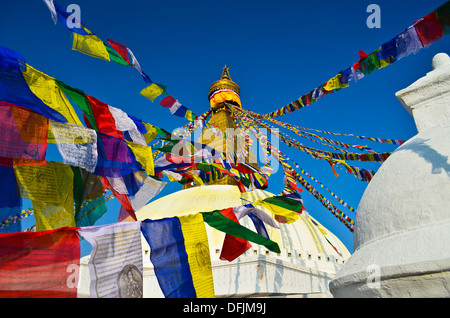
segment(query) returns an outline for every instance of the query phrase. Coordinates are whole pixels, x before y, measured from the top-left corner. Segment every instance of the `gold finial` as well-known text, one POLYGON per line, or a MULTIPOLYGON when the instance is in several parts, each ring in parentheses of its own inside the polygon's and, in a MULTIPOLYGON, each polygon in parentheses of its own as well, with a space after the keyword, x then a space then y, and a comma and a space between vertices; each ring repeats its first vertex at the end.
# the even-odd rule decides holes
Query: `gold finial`
POLYGON ((226 79, 231 81, 231 77, 229 73, 229 68, 227 68, 226 64, 225 67, 224 66, 222 74, 221 79, 226 79))
POLYGON ((229 74, 229 69, 225 64, 220 80, 217 81, 213 83, 210 87, 208 95, 208 98, 216 91, 223 89, 228 89, 233 91, 237 94, 240 95, 240 89, 238 85, 234 82, 231 79, 230 72, 229 74))

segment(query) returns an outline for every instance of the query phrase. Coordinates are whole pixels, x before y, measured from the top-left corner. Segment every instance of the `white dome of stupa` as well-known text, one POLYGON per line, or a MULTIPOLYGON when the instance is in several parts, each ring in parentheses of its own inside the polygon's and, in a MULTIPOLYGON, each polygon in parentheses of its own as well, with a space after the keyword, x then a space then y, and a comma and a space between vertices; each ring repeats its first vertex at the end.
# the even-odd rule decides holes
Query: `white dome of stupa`
MULTIPOLYGON (((285 295, 315 295, 330 296, 328 289, 328 283, 351 255, 343 243, 332 233, 311 216, 307 216, 303 213, 295 222, 288 224, 279 224, 280 230, 266 226, 270 239, 278 243, 282 252, 278 254, 271 252, 265 248, 252 243, 252 248, 232 262, 224 261, 219 259, 223 241, 225 234, 210 227, 205 223, 207 229, 213 273, 216 296, 221 297, 228 297, 234 295, 244 296, 285 295), (263 266, 265 271, 260 272, 263 266), (334 246, 341 255, 336 252, 334 246), (327 239, 333 244, 332 247, 327 239)), ((192 214, 239 206, 272 196, 270 192, 259 190, 245 193, 241 193, 235 185, 207 185, 181 190, 163 197, 150 203, 135 213, 138 219, 155 219, 192 214)), ((144 241, 144 266, 149 270, 152 266, 148 259, 148 245, 144 241)), ((244 217, 240 223, 256 232, 251 221, 244 217)), ((271 215, 270 211, 259 205, 257 207, 271 215)), ((159 297, 157 289, 148 292, 159 297)))
POLYGON ((333 295, 341 297, 450 297, 450 250, 448 246, 450 238, 450 58, 445 54, 437 54, 433 60, 433 70, 407 88, 396 94, 402 103, 413 116, 419 133, 396 150, 381 167, 368 186, 360 202, 355 222, 354 244, 355 252, 330 286, 333 295))

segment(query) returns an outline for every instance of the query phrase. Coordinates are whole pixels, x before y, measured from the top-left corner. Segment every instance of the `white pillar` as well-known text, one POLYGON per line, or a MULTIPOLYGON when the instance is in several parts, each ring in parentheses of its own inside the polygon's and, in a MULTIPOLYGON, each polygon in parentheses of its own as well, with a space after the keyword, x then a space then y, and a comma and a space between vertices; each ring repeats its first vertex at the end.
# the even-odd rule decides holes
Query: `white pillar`
POLYGON ((444 53, 439 53, 434 57, 432 62, 433 70, 424 77, 418 80, 408 87, 396 93, 396 96, 413 117, 415 121, 417 129, 419 132, 427 129, 450 121, 450 59, 448 55, 444 53))
POLYGON ((450 59, 446 54, 440 53, 433 58, 433 70, 408 87, 400 91, 396 95, 404 106, 413 116, 419 133, 396 150, 381 167, 368 186, 358 207, 355 223, 354 245, 355 251, 344 267, 330 284, 330 289, 334 297, 450 297, 450 102, 450 59))

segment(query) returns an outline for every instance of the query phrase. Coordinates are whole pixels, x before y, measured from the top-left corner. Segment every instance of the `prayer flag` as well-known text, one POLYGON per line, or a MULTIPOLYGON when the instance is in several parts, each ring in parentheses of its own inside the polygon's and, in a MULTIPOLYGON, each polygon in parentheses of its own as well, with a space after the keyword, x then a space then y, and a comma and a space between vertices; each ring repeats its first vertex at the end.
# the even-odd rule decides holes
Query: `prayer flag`
POLYGON ((100 101, 94 97, 86 95, 91 107, 96 124, 98 132, 114 137, 124 139, 123 133, 117 130, 116 125, 114 118, 109 109, 109 105, 100 101))
POLYGON ((73 173, 71 167, 61 163, 51 162, 47 162, 47 164, 42 166, 26 166, 14 165, 17 180, 22 197, 32 200, 33 206, 35 213, 36 227, 38 231, 47 230, 63 227, 71 227, 75 226, 74 213, 73 186, 73 173))
POLYGON ((416 22, 414 26, 416 30, 420 40, 424 48, 428 47, 433 43, 438 40, 443 36, 444 32, 443 26, 441 24, 436 14, 436 11, 434 11, 422 18, 417 22, 416 22))
MULTIPOLYGON (((139 130, 136 125, 134 120, 126 113, 120 109, 110 106, 108 106, 110 112, 115 122, 116 128, 118 131, 127 132, 132 141, 137 144, 143 145, 145 146, 147 144, 143 135, 139 130)), ((144 128, 145 130, 145 125, 144 128)))
POLYGON ((53 22, 54 20, 55 25, 57 24, 58 18, 56 10, 54 5, 53 0, 44 0, 44 2, 47 6, 51 14, 52 18, 53 22))
POLYGON ((142 221, 142 232, 151 249, 150 254, 150 259, 154 266, 155 273, 162 291, 166 298, 209 298, 214 297, 214 290, 208 240, 203 220, 202 214, 198 214, 179 217, 167 218, 156 220, 146 220, 142 221))
POLYGON ((378 59, 383 60, 387 59, 391 57, 395 60, 397 59, 397 50, 396 46, 397 40, 397 36, 389 41, 383 44, 379 50, 378 49, 377 55, 378 59))
POLYGON ((151 147, 146 145, 142 145, 127 141, 128 146, 137 159, 142 165, 143 166, 145 171, 148 175, 152 176, 155 174, 153 156, 151 147))
POLYGON ((109 55, 109 60, 124 66, 130 66, 131 64, 124 60, 123 57, 108 44, 103 42, 106 49, 109 55))
POLYGON ((40 161, 44 161, 46 156, 48 128, 48 118, 34 112, 28 109, 20 107, 4 102, 0 102, 0 119, 1 123, 0 128, 0 157, 9 158, 17 158, 30 159, 40 161))
POLYGON ((97 165, 98 156, 97 149, 97 135, 95 131, 80 125, 64 124, 53 121, 51 121, 50 124, 57 146, 65 164, 82 168, 89 172, 93 173, 97 165))
POLYGON ((96 169, 94 174, 105 177, 120 177, 142 169, 136 165, 136 162, 132 156, 125 140, 121 138, 118 138, 97 132, 97 145, 98 159, 96 169))
POLYGON ((144 122, 145 123, 143 123, 147 131, 144 135, 145 140, 146 144, 147 144, 153 140, 157 135, 158 137, 158 132, 155 126, 152 125, 144 122))
POLYGON ((61 201, 57 187, 58 187, 57 177, 54 164, 49 163, 42 166, 19 166, 15 165, 14 169, 22 198, 43 202, 55 203, 56 204, 61 202, 61 201))
POLYGON ((444 34, 450 34, 450 1, 448 1, 442 5, 437 9, 436 10, 436 15, 444 30, 444 34))
POLYGON ((165 92, 166 86, 161 84, 152 83, 151 85, 143 89, 140 93, 143 96, 151 100, 152 102, 159 96, 164 92, 165 92))
POLYGON ((161 100, 160 105, 165 108, 171 108, 175 102, 178 102, 172 96, 168 96, 161 100))
POLYGON ((93 34, 82 35, 77 33, 73 33, 73 43, 72 50, 75 50, 87 55, 97 58, 105 60, 110 61, 110 56, 103 41, 93 34))
POLYGON ((67 119, 61 114, 43 103, 31 90, 24 78, 22 71, 26 69, 27 66, 25 61, 19 53, 4 47, 0 47, 0 101, 8 102, 18 106, 24 107, 34 111, 48 118, 62 122, 67 122, 67 119))
POLYGON ((186 112, 184 116, 187 120, 191 121, 195 121, 193 120, 197 119, 197 117, 194 113, 193 114, 191 110, 187 109, 186 108, 186 112))
POLYGON ((95 224, 97 220, 101 218, 107 211, 105 196, 101 195, 100 197, 94 199, 90 199, 84 202, 79 211, 75 216, 76 226, 83 227, 91 226, 95 224))
POLYGON ((153 83, 147 74, 143 72, 141 67, 135 56, 132 51, 128 48, 127 49, 127 53, 128 51, 130 58, 131 56, 131 64, 136 68, 143 78, 145 82, 149 83, 153 83))
POLYGON ((324 87, 325 90, 330 91, 335 89, 339 89, 344 88, 350 86, 346 83, 342 83, 341 80, 341 72, 334 77, 327 81, 326 85, 324 87))
POLYGON ((111 225, 84 227, 79 230, 79 234, 89 242, 92 246, 92 250, 88 264, 91 279, 90 286, 90 290, 91 298, 143 298, 143 266, 141 240, 141 221, 136 222, 117 223, 111 225))
MULTIPOLYGON (((221 260, 227 260, 230 262, 237 258, 253 246, 247 240, 228 234, 226 234, 224 239, 220 257, 221 260)), ((224 209, 220 210, 220 213, 229 219, 239 224, 238 218, 236 216, 233 211, 233 208, 224 209)))
POLYGON ((229 234, 249 241, 264 246, 271 251, 278 253, 280 253, 280 249, 277 243, 266 238, 258 234, 235 222, 229 219, 220 213, 221 212, 217 210, 210 212, 202 212, 203 217, 205 221, 208 225, 217 229, 218 230, 229 234))
POLYGON ((187 108, 182 105, 182 104, 177 101, 170 107, 170 112, 174 115, 181 117, 184 117, 186 113, 187 109, 187 108))
POLYGON ((111 191, 121 204, 121 208, 119 218, 123 215, 122 211, 125 210, 127 214, 133 218, 133 220, 137 221, 137 218, 134 212, 134 208, 132 207, 131 203, 127 194, 122 194, 117 191, 110 183, 110 181, 112 182, 111 178, 106 177, 102 177, 103 181, 107 187, 109 187, 111 191))
POLYGON ((75 111, 66 96, 57 83, 55 79, 35 69, 29 65, 26 65, 26 71, 22 73, 25 80, 29 86, 30 90, 49 107, 53 109, 65 117, 69 123, 73 124, 82 125, 82 124, 75 111))
POLYGON ((397 49, 397 53, 398 59, 405 57, 412 53, 416 54, 423 46, 419 38, 415 27, 411 26, 397 37, 396 45, 397 49))
POLYGON ((287 223, 291 223, 297 220, 301 211, 302 204, 300 196, 296 193, 291 193, 287 195, 276 196, 257 201, 252 204, 257 205, 261 205, 268 209, 276 215, 282 216, 286 218, 287 223))
POLYGON ((36 232, 4 233, 0 235, 0 297, 5 298, 31 297, 36 298, 76 298, 79 274, 80 246, 79 239, 76 232, 76 228, 62 228, 55 230, 36 232))
MULTIPOLYGON (((70 31, 74 32, 74 34, 87 35, 91 33, 87 30, 87 29, 83 27, 81 21, 76 20, 76 19, 73 15, 71 18, 71 14, 67 12, 57 3, 52 0, 53 1, 51 1, 55 10, 56 11, 59 22, 70 31), (73 26, 72 28, 72 26, 68 24, 69 20, 69 18, 73 19, 69 22, 72 22, 73 26)), ((48 0, 45 0, 47 5, 49 8, 51 12, 51 13, 53 17, 52 7, 47 4, 48 0)))
POLYGON ((131 64, 129 58, 126 46, 113 40, 109 39, 107 39, 107 41, 114 49, 117 53, 119 53, 122 58, 129 64, 131 64))
POLYGON ((251 204, 247 204, 249 205, 245 205, 233 208, 234 213, 235 213, 238 220, 242 219, 245 215, 252 214, 258 218, 266 224, 274 228, 279 229, 279 227, 277 224, 268 214, 261 210, 256 208, 251 204))
POLYGON ((95 121, 94 115, 89 101, 87 97, 84 92, 76 88, 74 88, 58 80, 55 80, 56 82, 64 92, 72 101, 74 103, 82 110, 83 114, 89 121, 85 124, 90 126, 93 130, 98 130, 95 121))
MULTIPOLYGON (((22 201, 14 172, 14 168, 11 166, 4 166, 0 165, 0 173, 2 180, 0 184, 0 220, 7 220, 20 214, 21 205, 22 201)), ((21 222, 19 221, 0 230, 1 233, 16 232, 21 232, 21 222)))
POLYGON ((135 194, 129 195, 129 199, 130 203, 135 211, 138 210, 144 206, 152 199, 161 192, 164 187, 166 186, 167 182, 163 182, 147 176, 143 173, 139 171, 134 173, 135 178, 139 184, 139 189, 135 194))
POLYGON ((74 188, 75 214, 75 221, 77 226, 92 226, 106 211, 105 198, 104 194, 105 190, 101 177, 95 175, 77 167, 71 167, 74 174, 74 188))

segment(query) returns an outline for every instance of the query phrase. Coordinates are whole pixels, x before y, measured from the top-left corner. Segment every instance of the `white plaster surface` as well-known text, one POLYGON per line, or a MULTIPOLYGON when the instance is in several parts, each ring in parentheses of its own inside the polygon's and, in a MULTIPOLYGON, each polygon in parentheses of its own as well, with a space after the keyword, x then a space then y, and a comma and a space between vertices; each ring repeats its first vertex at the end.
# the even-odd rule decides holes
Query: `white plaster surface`
POLYGON ((414 117, 419 133, 396 150, 381 167, 366 189, 358 208, 355 222, 354 253, 344 267, 330 284, 330 290, 335 297, 450 297, 450 119, 450 57, 440 54, 433 59, 434 70, 407 88, 399 92, 397 96, 414 117), (374 273, 371 269, 375 264, 379 269, 379 286, 373 287, 374 273))

